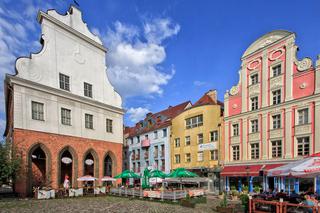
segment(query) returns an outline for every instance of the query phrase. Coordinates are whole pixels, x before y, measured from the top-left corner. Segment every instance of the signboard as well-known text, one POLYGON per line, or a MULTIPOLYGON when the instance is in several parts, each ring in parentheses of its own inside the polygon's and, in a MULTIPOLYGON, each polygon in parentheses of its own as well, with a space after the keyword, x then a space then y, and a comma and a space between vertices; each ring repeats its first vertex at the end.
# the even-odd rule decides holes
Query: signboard
POLYGON ((199 144, 198 146, 198 150, 201 151, 208 150, 212 150, 217 149, 217 142, 210 142, 212 143, 199 144))

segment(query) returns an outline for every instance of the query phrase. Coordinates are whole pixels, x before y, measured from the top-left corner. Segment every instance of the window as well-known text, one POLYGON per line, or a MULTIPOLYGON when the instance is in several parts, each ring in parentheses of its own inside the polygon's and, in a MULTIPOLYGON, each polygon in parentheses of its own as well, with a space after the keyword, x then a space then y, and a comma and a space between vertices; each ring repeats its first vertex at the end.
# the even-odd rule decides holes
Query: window
POLYGON ((165 171, 165 160, 163 158, 161 161, 161 171, 165 171))
POLYGON ((32 119, 37 120, 45 121, 44 120, 44 104, 42 103, 32 101, 32 119))
POLYGON ((136 172, 136 168, 135 163, 131 164, 133 165, 133 171, 136 172))
POLYGON ((251 145, 251 159, 259 159, 259 143, 254 143, 252 144, 251 145))
POLYGON ((251 132, 253 133, 258 132, 258 119, 254 119, 256 120, 251 120, 251 132))
POLYGON ((186 128, 188 129, 200 126, 204 125, 203 124, 203 115, 200 115, 186 119, 186 128))
POLYGON ((198 144, 203 144, 203 134, 201 133, 202 134, 198 134, 198 144))
POLYGON ((154 131, 154 139, 158 139, 158 131, 154 131))
POLYGON ((180 138, 175 138, 175 147, 180 147, 180 138))
POLYGON ((70 109, 62 108, 61 109, 61 123, 65 125, 71 125, 71 111, 70 109))
POLYGON ((198 161, 203 161, 204 158, 203 153, 204 155, 203 151, 199 151, 198 154, 197 159, 198 157, 198 161))
POLYGON ((281 90, 277 90, 272 92, 273 96, 273 105, 280 104, 281 102, 281 90))
POLYGON ((89 97, 93 98, 92 97, 92 85, 88 83, 84 82, 84 96, 89 97))
POLYGON ((272 116, 273 124, 273 129, 277 129, 281 128, 281 115, 279 114, 277 115, 272 116))
POLYGON ((93 129, 93 115, 89 114, 85 114, 85 128, 89 129, 93 129))
POLYGON ((218 150, 210 150, 210 160, 218 160, 218 150))
POLYGON ((154 149, 154 157, 157 158, 158 158, 158 150, 159 150, 158 146, 155 146, 154 149))
POLYGON ((61 89, 65 90, 70 91, 70 77, 61 73, 59 73, 59 77, 60 89, 61 89))
POLYGON ((176 164, 180 163, 180 154, 176 154, 175 157, 175 162, 176 164))
POLYGON ((307 108, 305 109, 298 110, 298 123, 299 125, 308 124, 309 121, 307 120, 309 120, 308 115, 308 110, 307 108))
POLYGON ((137 172, 140 172, 140 162, 138 162, 137 165, 137 172))
POLYGON ((219 140, 218 139, 218 131, 211 131, 210 134, 210 140, 211 142, 219 140))
POLYGON ((191 155, 192 154, 188 153, 185 155, 186 161, 187 162, 191 162, 191 155))
POLYGON ((251 110, 257 110, 258 108, 258 97, 255 97, 251 98, 251 110))
POLYGON ((281 65, 276 65, 278 66, 275 66, 272 68, 273 72, 273 77, 275 77, 281 75, 281 65))
POLYGON ((140 143, 140 136, 137 136, 136 139, 137 139, 137 143, 140 143))
POLYGON ((167 137, 167 129, 163 129, 163 137, 167 137))
POLYGON ((190 136, 186 136, 185 139, 185 146, 189 146, 190 144, 190 136))
POLYGON ((232 147, 233 155, 233 160, 235 161, 240 160, 240 149, 239 145, 234 146, 232 147))
POLYGON ((239 124, 233 124, 233 136, 239 136, 239 124))
POLYGON ((302 138, 297 138, 297 146, 298 146, 297 148, 298 156, 302 156, 309 155, 310 151, 310 148, 309 137, 300 137, 302 138))
POLYGON ((272 157, 275 158, 280 158, 282 155, 282 144, 281 140, 275 140, 277 141, 273 141, 271 142, 272 146, 272 157))
POLYGON ((258 83, 258 74, 254 74, 250 76, 251 80, 251 85, 254 85, 258 83))
POLYGON ((113 132, 113 121, 110 119, 106 119, 106 132, 111 133, 113 132))

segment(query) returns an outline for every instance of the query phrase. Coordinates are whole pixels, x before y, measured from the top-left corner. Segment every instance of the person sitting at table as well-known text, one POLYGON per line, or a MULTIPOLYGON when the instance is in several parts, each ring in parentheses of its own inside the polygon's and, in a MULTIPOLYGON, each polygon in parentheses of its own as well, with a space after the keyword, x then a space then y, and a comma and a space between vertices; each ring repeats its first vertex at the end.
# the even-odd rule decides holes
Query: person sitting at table
MULTIPOLYGON (((305 200, 303 202, 305 205, 310 206, 315 206, 316 204, 316 202, 312 199, 310 195, 305 195, 305 200)), ((308 212, 311 213, 313 212, 313 209, 312 208, 308 208, 308 212)))
POLYGON ((287 195, 286 194, 282 188, 281 191, 276 194, 276 198, 281 199, 279 198, 284 198, 282 199, 286 198, 287 195))

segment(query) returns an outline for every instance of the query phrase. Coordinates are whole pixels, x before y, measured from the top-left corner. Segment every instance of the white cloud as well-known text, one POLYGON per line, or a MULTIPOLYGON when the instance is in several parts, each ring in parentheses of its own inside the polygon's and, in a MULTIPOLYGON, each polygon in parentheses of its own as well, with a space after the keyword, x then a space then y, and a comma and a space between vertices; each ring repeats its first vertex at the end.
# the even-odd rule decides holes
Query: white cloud
POLYGON ((208 84, 208 83, 204 81, 199 81, 197 80, 193 82, 194 87, 195 86, 200 86, 198 87, 203 86, 209 85, 208 84))
POLYGON ((136 123, 145 118, 145 115, 149 112, 151 112, 146 108, 139 107, 137 108, 129 108, 127 112, 129 116, 130 121, 134 123, 136 123))
POLYGON ((166 39, 175 35, 179 32, 180 28, 179 24, 175 24, 169 19, 154 19, 144 23, 143 30, 136 26, 127 25, 118 21, 114 23, 113 28, 109 28, 105 33, 101 33, 98 29, 93 29, 94 33, 100 36, 109 50, 107 54, 108 75, 110 80, 123 97, 144 96, 161 95, 163 92, 162 86, 166 85, 173 76, 175 72, 174 68, 165 69, 160 65, 166 60, 166 51, 163 42, 166 39))

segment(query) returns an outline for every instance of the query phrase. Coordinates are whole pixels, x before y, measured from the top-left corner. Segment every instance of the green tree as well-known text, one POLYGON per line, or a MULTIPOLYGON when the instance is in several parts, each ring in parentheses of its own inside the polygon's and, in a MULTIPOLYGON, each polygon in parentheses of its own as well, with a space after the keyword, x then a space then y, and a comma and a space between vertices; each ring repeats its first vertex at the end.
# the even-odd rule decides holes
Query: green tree
POLYGON ((4 142, 0 142, 0 185, 10 183, 11 180, 14 184, 15 179, 16 180, 19 170, 21 166, 21 158, 16 151, 12 146, 11 143, 4 142))

